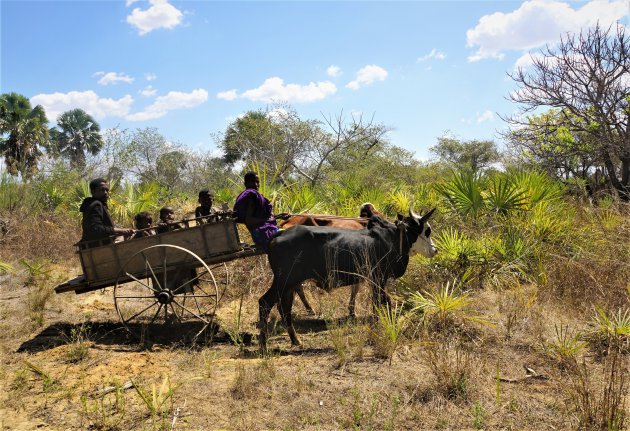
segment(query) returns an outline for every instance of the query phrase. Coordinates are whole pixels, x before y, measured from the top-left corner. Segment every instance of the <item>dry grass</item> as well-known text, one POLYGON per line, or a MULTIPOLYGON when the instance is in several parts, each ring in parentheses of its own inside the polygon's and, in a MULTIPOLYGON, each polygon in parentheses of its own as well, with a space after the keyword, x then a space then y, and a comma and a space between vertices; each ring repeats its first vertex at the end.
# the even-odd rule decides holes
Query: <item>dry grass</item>
POLYGON ((49 259, 54 263, 68 262, 76 259, 73 246, 81 237, 80 218, 70 219, 60 214, 54 213, 45 214, 40 216, 34 216, 28 213, 15 213, 0 214, 0 218, 8 225, 8 233, 0 238, 0 260, 10 261, 26 257, 31 260, 49 259))
MULTIPOLYGON (((18 271, 0 276, 0 349, 3 359, 0 378, 0 429, 170 429, 174 419, 176 430, 324 430, 341 429, 384 430, 451 429, 586 429, 627 427, 628 407, 628 354, 614 349, 607 355, 595 354, 594 342, 565 359, 566 366, 560 368, 558 356, 550 357, 538 348, 545 342, 562 344, 554 328, 570 328, 563 347, 570 350, 573 333, 587 328, 597 304, 611 315, 629 307, 627 246, 612 239, 570 259, 551 257, 540 265, 548 282, 472 290, 467 307, 473 315, 489 316, 496 326, 429 325, 428 331, 406 328, 386 355, 371 334, 379 328, 368 301, 359 309, 357 321, 346 320, 348 288, 315 295, 317 308, 323 317, 306 316, 299 304, 294 307, 296 328, 305 346, 293 349, 279 324, 270 336, 270 357, 259 357, 257 345, 235 345, 228 336, 217 336, 210 345, 187 345, 177 341, 141 347, 125 335, 116 321, 111 291, 49 296, 55 281, 36 278, 27 286, 28 273, 19 263, 19 257, 35 263, 44 256, 58 256, 75 266, 61 268, 67 276, 76 274, 76 264, 70 245, 79 236, 51 231, 56 244, 47 244, 40 238, 2 248, 0 260, 11 263, 18 271), (154 421, 145 401, 135 389, 122 389, 122 383, 133 379, 148 394, 156 387, 156 399, 163 400, 154 421), (174 391, 168 398, 159 396, 164 376, 169 376, 174 391), (42 313, 42 327, 33 328, 29 315, 29 308, 42 313), (526 378, 525 366, 548 378, 526 378), (99 398, 96 390, 113 385, 114 391, 99 398), (24 360, 43 371, 41 376, 26 366, 24 360)), ((229 263, 231 280, 220 301, 218 321, 223 322, 221 333, 257 334, 258 300, 272 282, 265 256, 229 263)), ((400 283, 421 292, 438 290, 445 280, 431 274, 428 267, 413 260, 407 275, 400 283)), ((609 338, 597 348, 610 348, 609 338)))

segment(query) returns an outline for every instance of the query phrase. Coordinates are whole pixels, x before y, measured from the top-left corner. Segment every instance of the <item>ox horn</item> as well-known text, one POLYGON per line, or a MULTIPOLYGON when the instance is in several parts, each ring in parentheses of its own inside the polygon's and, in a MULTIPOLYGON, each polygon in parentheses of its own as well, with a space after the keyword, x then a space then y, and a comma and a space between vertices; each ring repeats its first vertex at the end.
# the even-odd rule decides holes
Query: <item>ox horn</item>
POLYGON ((420 222, 424 222, 428 221, 428 220, 432 215, 436 209, 437 208, 433 208, 427 213, 421 216, 420 222))

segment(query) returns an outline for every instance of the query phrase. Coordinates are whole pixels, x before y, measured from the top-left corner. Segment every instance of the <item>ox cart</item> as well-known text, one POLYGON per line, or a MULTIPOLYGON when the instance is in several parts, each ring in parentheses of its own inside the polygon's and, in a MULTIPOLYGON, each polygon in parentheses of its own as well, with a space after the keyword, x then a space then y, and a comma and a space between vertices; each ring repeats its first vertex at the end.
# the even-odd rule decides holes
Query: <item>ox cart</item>
POLYGON ((56 293, 73 292, 80 294, 113 286, 114 305, 122 323, 132 334, 137 335, 160 329, 173 328, 177 325, 193 327, 198 335, 211 324, 220 298, 219 285, 228 286, 229 277, 225 263, 237 259, 262 254, 261 250, 240 241, 235 220, 229 212, 220 213, 209 220, 196 219, 193 227, 188 219, 181 222, 185 227, 156 235, 118 242, 110 238, 97 243, 77 243, 76 248, 84 274, 55 287, 56 293), (221 278, 215 276, 215 272, 221 272, 221 278))

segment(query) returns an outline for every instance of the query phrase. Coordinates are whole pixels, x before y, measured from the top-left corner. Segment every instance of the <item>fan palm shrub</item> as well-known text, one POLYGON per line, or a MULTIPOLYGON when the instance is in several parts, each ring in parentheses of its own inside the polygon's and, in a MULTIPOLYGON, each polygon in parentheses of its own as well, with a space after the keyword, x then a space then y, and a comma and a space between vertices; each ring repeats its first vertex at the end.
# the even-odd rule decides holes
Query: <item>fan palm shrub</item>
POLYGON ((560 201, 564 194, 564 187, 560 182, 552 180, 549 176, 542 172, 533 170, 512 169, 508 170, 506 174, 514 185, 523 192, 527 204, 525 209, 530 209, 542 203, 547 204, 560 201))
POLYGON ((495 175, 490 184, 490 187, 486 195, 485 202, 488 211, 500 215, 506 215, 513 211, 526 209, 526 197, 525 192, 521 189, 511 180, 509 176, 503 175, 495 175))
POLYGON ((483 184, 481 174, 470 171, 463 171, 459 172, 453 172, 452 176, 447 182, 438 184, 435 187, 437 192, 444 200, 450 210, 464 217, 468 217, 474 220, 478 219, 482 215, 485 208, 485 201, 483 195, 483 184))
POLYGON ((514 226, 509 225, 496 235, 489 238, 488 255, 491 266, 489 277, 490 282, 497 287, 509 285, 516 281, 530 280, 529 271, 534 261, 534 249, 522 232, 514 226))
POLYGON ((454 278, 462 279, 465 274, 469 281, 482 274, 475 274, 479 269, 483 269, 487 262, 486 252, 480 243, 471 239, 464 233, 459 231, 453 227, 449 227, 436 234, 434 240, 436 247, 441 251, 430 261, 430 265, 440 268, 447 273, 447 278, 454 278))
POLYGON ((280 193, 282 202, 284 203, 284 208, 291 213, 318 213, 322 211, 322 204, 312 187, 308 184, 293 184, 283 189, 280 193))
POLYGON ((130 224, 133 217, 139 212, 146 211, 155 213, 160 209, 167 200, 168 194, 168 189, 154 182, 141 183, 135 187, 130 181, 125 181, 121 187, 114 189, 110 183, 110 187, 115 190, 110 198, 110 206, 112 215, 114 219, 121 223, 130 224))
POLYGON ((388 214, 395 214, 399 213, 406 214, 413 205, 413 196, 409 193, 402 190, 398 190, 388 194, 387 201, 386 205, 384 205, 383 210, 388 214))

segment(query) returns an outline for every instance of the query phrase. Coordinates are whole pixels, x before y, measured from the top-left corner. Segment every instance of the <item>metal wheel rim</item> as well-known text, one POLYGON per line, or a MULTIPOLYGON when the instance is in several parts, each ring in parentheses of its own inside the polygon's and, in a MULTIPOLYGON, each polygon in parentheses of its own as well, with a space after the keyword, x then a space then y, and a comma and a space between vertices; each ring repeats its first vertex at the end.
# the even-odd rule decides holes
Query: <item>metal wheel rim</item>
POLYGON ((201 321, 202 327, 195 337, 212 324, 219 297, 217 284, 214 275, 206 263, 194 253, 182 247, 166 244, 159 244, 142 249, 129 258, 122 267, 114 288, 114 302, 117 313, 124 327, 132 334, 141 337, 152 328, 170 327, 174 325, 201 321), (170 269, 166 256, 168 248, 176 249, 187 254, 184 262, 175 269, 170 269), (127 271, 127 265, 141 254, 145 262, 145 278, 137 277, 127 271), (163 265, 153 268, 147 256, 148 252, 158 248, 163 248, 163 265), (203 286, 199 283, 193 286, 194 280, 203 280, 203 286), (188 269, 185 263, 189 259, 191 265, 188 269), (167 271, 160 270, 167 267, 167 271), (195 276, 191 277, 194 270, 195 276))

